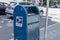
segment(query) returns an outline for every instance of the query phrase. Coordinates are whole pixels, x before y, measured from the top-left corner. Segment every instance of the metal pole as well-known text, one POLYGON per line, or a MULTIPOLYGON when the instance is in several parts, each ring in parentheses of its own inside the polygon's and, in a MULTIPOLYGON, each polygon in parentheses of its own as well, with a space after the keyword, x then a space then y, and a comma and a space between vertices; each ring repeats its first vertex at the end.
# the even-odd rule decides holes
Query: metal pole
POLYGON ((41 6, 43 6, 43 0, 42 1, 41 6))
POLYGON ((46 25, 44 31, 44 40, 48 40, 46 39, 47 37, 47 32, 48 20, 48 12, 49 4, 49 0, 47 0, 47 4, 46 11, 46 25))

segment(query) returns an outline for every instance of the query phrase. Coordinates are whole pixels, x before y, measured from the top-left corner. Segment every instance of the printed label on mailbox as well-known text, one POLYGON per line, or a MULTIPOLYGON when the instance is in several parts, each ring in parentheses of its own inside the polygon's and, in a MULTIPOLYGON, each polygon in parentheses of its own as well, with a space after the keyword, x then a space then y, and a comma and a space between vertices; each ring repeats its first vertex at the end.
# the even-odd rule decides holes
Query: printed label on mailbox
POLYGON ((23 21, 23 17, 19 16, 17 16, 16 19, 16 26, 21 27, 22 27, 23 21))

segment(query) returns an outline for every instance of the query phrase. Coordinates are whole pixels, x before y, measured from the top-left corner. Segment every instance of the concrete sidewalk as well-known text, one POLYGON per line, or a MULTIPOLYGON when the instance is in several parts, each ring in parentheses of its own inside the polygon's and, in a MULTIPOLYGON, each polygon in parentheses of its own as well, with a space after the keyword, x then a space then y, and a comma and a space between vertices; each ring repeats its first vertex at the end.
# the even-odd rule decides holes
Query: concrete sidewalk
MULTIPOLYGON (((48 32, 47 30, 47 40, 60 40, 60 23, 55 23, 57 24, 52 25, 47 28, 48 32)), ((43 40, 44 36, 44 29, 40 30, 40 40, 43 40)))

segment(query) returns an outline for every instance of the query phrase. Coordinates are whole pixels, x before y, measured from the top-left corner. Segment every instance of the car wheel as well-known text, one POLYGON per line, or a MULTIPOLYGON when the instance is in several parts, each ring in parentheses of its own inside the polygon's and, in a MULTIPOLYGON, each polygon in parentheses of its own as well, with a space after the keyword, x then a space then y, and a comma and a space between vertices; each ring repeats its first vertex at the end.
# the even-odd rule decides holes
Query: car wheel
POLYGON ((45 12, 41 11, 40 12, 40 17, 43 17, 43 13, 45 12))
POLYGON ((0 10, 0 15, 5 15, 5 10, 3 9, 0 10))

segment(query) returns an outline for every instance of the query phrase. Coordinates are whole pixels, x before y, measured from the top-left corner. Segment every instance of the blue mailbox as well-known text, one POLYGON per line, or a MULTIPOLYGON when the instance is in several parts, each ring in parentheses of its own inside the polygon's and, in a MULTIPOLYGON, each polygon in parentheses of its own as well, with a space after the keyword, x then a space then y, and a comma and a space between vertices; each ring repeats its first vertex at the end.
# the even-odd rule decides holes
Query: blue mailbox
POLYGON ((39 27, 39 11, 37 7, 35 6, 30 5, 22 6, 24 5, 19 5, 15 7, 14 12, 14 40, 39 40, 39 32, 40 34, 39 27))

